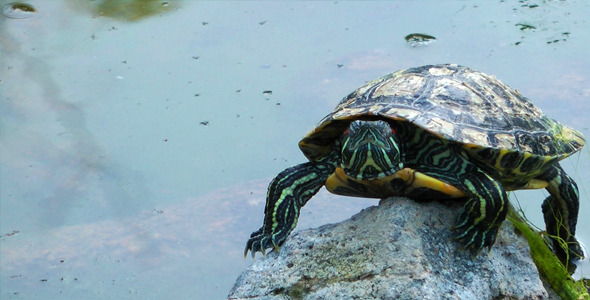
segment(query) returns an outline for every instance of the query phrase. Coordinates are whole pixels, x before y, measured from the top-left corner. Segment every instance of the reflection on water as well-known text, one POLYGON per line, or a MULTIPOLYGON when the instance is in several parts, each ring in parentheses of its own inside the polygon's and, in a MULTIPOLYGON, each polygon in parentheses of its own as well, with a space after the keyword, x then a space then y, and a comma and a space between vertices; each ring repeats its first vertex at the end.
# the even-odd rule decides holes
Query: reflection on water
MULTIPOLYGON (((589 46, 586 17, 590 14, 589 2, 502 1, 458 2, 283 2, 67 1, 27 1, 35 10, 29 18, 0 17, 0 298, 72 298, 77 299, 132 298, 223 299, 238 275, 252 261, 241 258, 248 235, 262 224, 266 184, 280 171, 305 159, 296 146, 299 139, 333 108, 341 98, 365 82, 402 68, 433 63, 458 63, 494 75, 529 98, 548 115, 590 136, 590 120, 585 116, 590 109, 589 46), (437 37, 426 47, 408 47, 404 37, 415 31, 437 37)), ((342 220, 377 201, 333 196, 321 191, 303 210, 298 229, 342 220)), ((561 163, 580 186, 582 212, 589 210, 590 147, 561 163)), ((547 195, 540 191, 514 193, 530 218, 542 227, 541 202, 547 195)), ((577 235, 584 244, 590 243, 590 219, 580 216, 577 235)), ((587 275, 590 271, 585 265, 578 271, 587 275)), ((2 9, 12 2, 0 0, 2 9)))
MULTIPOLYGON (((6 72, 16 78, 11 78, 6 81, 8 95, 12 96, 3 100, 2 108, 8 118, 4 120, 2 125, 15 130, 6 131, 2 138, 6 146, 3 150, 3 172, 10 174, 26 173, 25 178, 8 178, 5 182, 14 193, 7 194, 9 198, 17 199, 21 197, 27 198, 27 202, 3 203, 5 209, 26 209, 26 204, 33 205, 39 209, 28 210, 29 222, 41 227, 52 227, 70 222, 100 220, 103 216, 84 215, 76 217, 75 209, 82 204, 99 208, 106 207, 114 215, 134 213, 128 209, 131 203, 145 201, 125 192, 125 180, 119 176, 131 175, 113 164, 93 133, 87 126, 86 114, 77 102, 63 95, 61 83, 56 81, 52 75, 54 69, 45 59, 29 54, 15 42, 2 53, 9 63, 18 62, 17 66, 9 65, 6 72), (16 82, 19 76, 27 82, 16 82), (26 91, 30 86, 32 93, 26 91), (26 161, 29 165, 23 166, 26 161)), ((7 219, 19 219, 21 216, 11 214, 7 219)))
POLYGON ((107 17, 123 21, 138 21, 145 18, 167 12, 175 7, 177 1, 145 0, 108 0, 86 1, 69 0, 68 3, 71 7, 89 12, 93 16, 107 17))

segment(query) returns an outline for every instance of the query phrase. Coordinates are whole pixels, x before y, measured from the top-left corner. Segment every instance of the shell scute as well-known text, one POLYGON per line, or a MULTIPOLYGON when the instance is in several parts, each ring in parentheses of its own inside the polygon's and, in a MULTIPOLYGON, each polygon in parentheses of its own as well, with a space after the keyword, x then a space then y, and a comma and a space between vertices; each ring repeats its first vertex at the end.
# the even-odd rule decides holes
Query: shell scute
POLYGON ((401 122, 408 122, 444 139, 463 144, 468 149, 490 148, 562 159, 581 149, 585 142, 581 133, 549 118, 528 99, 492 76, 458 65, 430 65, 398 71, 367 83, 343 99, 336 107, 334 111, 323 119, 300 143, 300 147, 310 160, 315 160, 326 152, 331 140, 335 140, 352 120, 375 117, 401 122))

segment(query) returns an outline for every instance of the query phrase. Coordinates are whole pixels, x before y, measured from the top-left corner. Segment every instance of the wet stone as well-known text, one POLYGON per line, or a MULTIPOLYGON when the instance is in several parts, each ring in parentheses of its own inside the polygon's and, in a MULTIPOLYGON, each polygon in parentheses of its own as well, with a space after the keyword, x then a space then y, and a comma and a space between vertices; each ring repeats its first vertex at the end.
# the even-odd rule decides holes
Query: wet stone
POLYGON ((282 247, 280 253, 272 252, 265 257, 258 256, 250 267, 240 275, 227 299, 459 299, 553 299, 547 291, 529 254, 529 246, 524 238, 516 233, 511 223, 506 221, 501 228, 496 242, 490 252, 485 251, 474 258, 469 252, 458 251, 460 245, 452 240, 452 227, 461 207, 456 205, 449 206, 437 202, 419 203, 406 198, 390 198, 381 201, 380 205, 367 208, 344 222, 298 231, 290 236, 282 247))

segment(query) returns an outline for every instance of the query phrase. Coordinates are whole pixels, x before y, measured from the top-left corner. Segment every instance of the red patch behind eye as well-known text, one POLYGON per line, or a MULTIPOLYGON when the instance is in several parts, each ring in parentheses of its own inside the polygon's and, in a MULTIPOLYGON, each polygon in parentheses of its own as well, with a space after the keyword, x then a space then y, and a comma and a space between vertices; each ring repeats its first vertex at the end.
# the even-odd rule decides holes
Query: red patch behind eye
POLYGON ((344 134, 348 134, 349 132, 349 128, 348 128, 342 133, 344 134))
POLYGON ((395 135, 397 134, 397 131, 396 130, 392 128, 391 131, 392 134, 395 135))

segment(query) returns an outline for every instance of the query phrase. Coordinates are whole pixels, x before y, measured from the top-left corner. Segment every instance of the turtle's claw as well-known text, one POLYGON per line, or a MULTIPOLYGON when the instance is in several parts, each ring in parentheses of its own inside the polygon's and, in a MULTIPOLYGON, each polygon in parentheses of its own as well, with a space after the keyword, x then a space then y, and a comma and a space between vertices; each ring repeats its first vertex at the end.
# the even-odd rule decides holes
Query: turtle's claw
POLYGON ((491 227, 486 226, 480 222, 479 224, 469 225, 463 224, 452 229, 456 231, 456 234, 453 239, 463 244, 459 250, 470 250, 474 256, 480 253, 484 247, 489 250, 495 241, 498 230, 498 228, 493 226, 491 227))
POLYGON ((274 251, 278 253, 279 251, 280 253, 280 246, 276 244, 273 243, 273 247, 274 251))
POLYGON ((264 258, 266 255, 266 249, 272 248, 274 251, 279 252, 280 248, 279 244, 272 235, 262 233, 262 229, 253 233, 247 243, 244 252, 245 259, 249 251, 251 251, 252 258, 254 258, 256 252, 261 252, 264 258))

